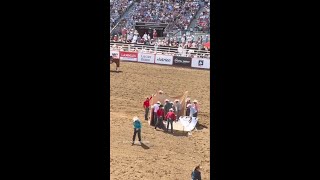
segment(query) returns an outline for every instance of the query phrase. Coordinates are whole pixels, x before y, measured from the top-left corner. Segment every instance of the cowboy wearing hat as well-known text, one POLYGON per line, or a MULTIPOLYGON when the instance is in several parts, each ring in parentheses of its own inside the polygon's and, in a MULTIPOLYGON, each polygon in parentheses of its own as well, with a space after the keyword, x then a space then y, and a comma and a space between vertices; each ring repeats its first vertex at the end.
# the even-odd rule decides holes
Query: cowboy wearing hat
POLYGON ((153 105, 153 121, 155 125, 157 122, 157 112, 161 103, 160 101, 157 101, 157 103, 153 105))
POLYGON ((138 135, 139 142, 141 145, 141 129, 142 125, 138 117, 135 116, 133 119, 134 134, 133 137, 132 145, 134 145, 135 140, 136 136, 137 133, 138 135))
POLYGON ((193 114, 193 117, 197 117, 199 110, 199 108, 198 101, 196 100, 193 101, 193 106, 196 112, 193 114))
POLYGON ((172 105, 170 104, 168 99, 165 99, 164 110, 166 115, 168 113, 170 108, 172 108, 172 105))
POLYGON ((191 174, 191 176, 192 180, 201 180, 201 174, 200 170, 201 168, 199 164, 198 166, 196 166, 191 174))
POLYGON ((167 113, 165 118, 167 121, 167 126, 166 130, 168 133, 169 124, 171 124, 171 133, 173 133, 173 121, 176 121, 176 117, 173 111, 174 111, 173 108, 170 108, 169 112, 167 113))
POLYGON ((181 109, 181 102, 180 104, 179 99, 176 99, 175 102, 174 106, 173 106, 175 114, 176 114, 177 118, 178 120, 180 115, 181 109))
POLYGON ((197 117, 194 115, 198 115, 196 114, 197 112, 195 108, 195 107, 190 104, 189 103, 187 107, 191 110, 190 111, 189 115, 192 119, 192 117, 197 117))
POLYGON ((155 130, 157 127, 162 128, 163 127, 163 123, 162 123, 164 116, 164 111, 162 103, 159 107, 159 108, 157 112, 157 121, 155 126, 155 130))
POLYGON ((186 116, 189 116, 190 112, 190 106, 187 106, 190 104, 191 106, 191 103, 190 98, 186 98, 186 116))

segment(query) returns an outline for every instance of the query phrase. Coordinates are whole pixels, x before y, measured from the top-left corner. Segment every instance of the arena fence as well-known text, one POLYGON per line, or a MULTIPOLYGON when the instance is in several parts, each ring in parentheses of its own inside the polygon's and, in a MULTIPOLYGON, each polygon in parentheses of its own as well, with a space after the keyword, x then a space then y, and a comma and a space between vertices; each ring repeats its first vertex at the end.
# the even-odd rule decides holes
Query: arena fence
POLYGON ((210 51, 206 50, 190 49, 183 49, 179 52, 178 48, 174 47, 168 47, 160 46, 156 47, 153 45, 136 44, 122 43, 111 42, 110 44, 110 48, 114 50, 118 49, 119 47, 123 48, 120 50, 127 51, 146 51, 158 54, 164 54, 177 56, 181 56, 195 58, 206 58, 210 59, 210 51), (114 48, 114 46, 117 46, 117 48, 114 48))
POLYGON ((122 61, 137 62, 142 63, 155 64, 173 66, 179 67, 192 68, 205 69, 210 70, 210 60, 209 58, 191 57, 187 57, 158 53, 153 53, 138 51, 130 51, 120 50, 122 51, 116 50, 110 50, 110 56, 112 56, 115 58, 119 58, 121 62, 122 61))

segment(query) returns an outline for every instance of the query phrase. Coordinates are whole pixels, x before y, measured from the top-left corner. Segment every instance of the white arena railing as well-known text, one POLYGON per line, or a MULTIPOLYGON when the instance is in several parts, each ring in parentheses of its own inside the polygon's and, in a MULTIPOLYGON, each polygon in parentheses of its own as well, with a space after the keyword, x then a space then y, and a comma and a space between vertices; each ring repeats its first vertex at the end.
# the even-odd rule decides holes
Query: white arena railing
POLYGON ((120 50, 120 46, 122 51, 137 51, 141 52, 142 50, 150 52, 157 54, 162 54, 178 56, 193 57, 203 58, 207 58, 210 59, 210 51, 205 50, 187 49, 183 49, 183 51, 182 52, 178 52, 178 48, 174 47, 168 47, 158 46, 157 49, 154 45, 134 44, 125 43, 115 42, 110 42, 110 49, 113 50, 120 50), (117 48, 114 48, 116 44, 117 48))

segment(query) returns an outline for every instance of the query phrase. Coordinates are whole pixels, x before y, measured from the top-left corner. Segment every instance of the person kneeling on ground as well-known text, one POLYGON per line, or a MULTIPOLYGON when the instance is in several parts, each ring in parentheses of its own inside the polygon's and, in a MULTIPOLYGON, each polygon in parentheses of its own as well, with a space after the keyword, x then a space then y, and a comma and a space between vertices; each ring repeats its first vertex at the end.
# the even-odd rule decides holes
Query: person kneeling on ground
POLYGON ((164 111, 163 106, 163 105, 161 104, 157 112, 157 121, 155 126, 155 130, 158 126, 161 130, 163 126, 164 111))
POLYGON ((132 144, 133 146, 135 141, 136 136, 137 132, 138 134, 139 143, 141 144, 141 129, 142 125, 138 117, 134 117, 133 120, 134 132, 132 144))
POLYGON ((176 117, 173 111, 174 111, 172 107, 167 114, 165 118, 167 121, 167 126, 166 130, 168 133, 169 124, 171 124, 171 133, 173 133, 173 121, 177 120, 176 119, 176 117))

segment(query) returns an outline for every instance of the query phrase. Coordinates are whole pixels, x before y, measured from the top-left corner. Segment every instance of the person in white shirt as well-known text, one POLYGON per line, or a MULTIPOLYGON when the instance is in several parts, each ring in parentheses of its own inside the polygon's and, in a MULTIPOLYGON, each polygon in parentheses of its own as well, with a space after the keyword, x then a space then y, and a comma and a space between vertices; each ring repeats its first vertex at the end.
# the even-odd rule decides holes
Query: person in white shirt
POLYGON ((160 101, 157 101, 157 103, 153 105, 153 119, 154 125, 157 121, 157 112, 161 103, 160 101))

